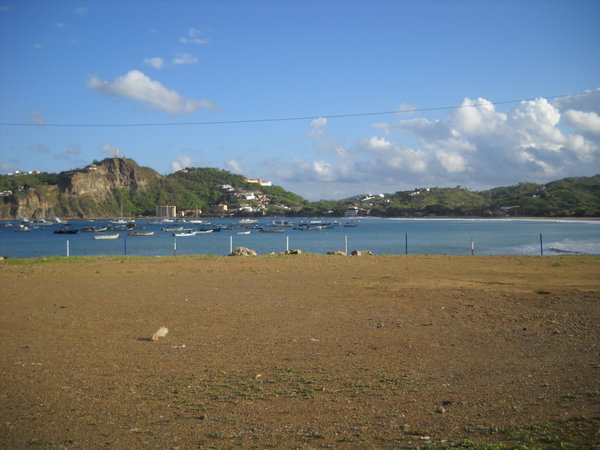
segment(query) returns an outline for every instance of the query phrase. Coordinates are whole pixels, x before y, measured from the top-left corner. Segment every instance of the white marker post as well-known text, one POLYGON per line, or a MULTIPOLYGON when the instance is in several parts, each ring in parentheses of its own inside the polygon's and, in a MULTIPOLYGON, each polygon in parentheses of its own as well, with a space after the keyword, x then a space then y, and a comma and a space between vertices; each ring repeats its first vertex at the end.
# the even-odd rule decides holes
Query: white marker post
POLYGON ((286 252, 289 253, 289 236, 286 236, 286 252))
POLYGON ((66 243, 66 256, 69 257, 70 257, 70 242, 67 238, 66 243))
POLYGON ((229 254, 233 253, 233 236, 229 236, 229 254))
POLYGON ((345 254, 347 257, 348 253, 348 239, 347 235, 344 236, 345 240, 345 254))

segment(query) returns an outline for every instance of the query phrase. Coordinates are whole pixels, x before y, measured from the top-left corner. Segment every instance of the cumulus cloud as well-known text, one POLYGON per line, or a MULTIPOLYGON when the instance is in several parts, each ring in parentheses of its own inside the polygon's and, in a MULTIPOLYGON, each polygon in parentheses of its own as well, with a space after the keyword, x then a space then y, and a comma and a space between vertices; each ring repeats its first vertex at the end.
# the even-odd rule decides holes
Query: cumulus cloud
POLYGON ((172 170, 176 171, 181 170, 188 167, 192 167, 194 166, 194 162, 193 161, 189 156, 185 155, 179 155, 175 160, 171 162, 171 166, 172 170))
POLYGON ((207 100, 201 100, 187 99, 175 91, 167 88, 157 81, 151 79, 139 70, 132 70, 127 73, 114 79, 113 81, 106 81, 102 80, 96 76, 90 76, 87 83, 88 88, 105 95, 128 98, 140 102, 150 109, 161 110, 174 115, 180 115, 190 113, 202 108, 213 110, 218 109, 215 104, 207 100))
POLYGON ((211 40, 207 38, 203 38, 199 37, 205 32, 203 30, 195 28, 190 28, 185 36, 179 38, 180 43, 188 44, 192 44, 203 45, 208 43, 211 40))
POLYGON ((369 137, 356 139, 354 143, 341 146, 327 132, 327 119, 316 119, 311 122, 305 134, 313 143, 312 151, 286 165, 282 163, 278 176, 292 184, 310 180, 313 191, 330 192, 345 184, 346 194, 367 192, 359 186, 377 185, 380 191, 391 191, 426 185, 463 185, 478 189, 527 181, 545 182, 567 176, 593 175, 600 172, 600 115, 592 98, 600 98, 599 90, 597 95, 573 96, 551 102, 544 98, 522 101, 511 109, 499 111, 493 103, 483 98, 465 99, 460 106, 436 118, 400 118, 396 122, 374 124, 375 129, 381 132, 369 137), (571 125, 575 131, 564 129, 565 124, 571 125), (344 150, 336 153, 336 147, 344 150))
POLYGON ((186 64, 193 64, 198 62, 198 58, 190 54, 186 53, 180 53, 173 59, 173 63, 177 65, 186 64))
POLYGON ((600 113, 600 88, 584 91, 583 93, 579 94, 565 96, 554 99, 553 104, 555 107, 561 111, 565 111, 570 109, 579 111, 600 113))
POLYGON ((588 132, 596 134, 600 134, 600 115, 594 112, 588 112, 580 111, 569 109, 564 114, 565 119, 572 125, 578 129, 583 132, 588 132))
POLYGON ((152 58, 148 58, 144 59, 144 64, 154 68, 157 69, 162 69, 165 65, 163 58, 157 57, 150 57, 152 58))

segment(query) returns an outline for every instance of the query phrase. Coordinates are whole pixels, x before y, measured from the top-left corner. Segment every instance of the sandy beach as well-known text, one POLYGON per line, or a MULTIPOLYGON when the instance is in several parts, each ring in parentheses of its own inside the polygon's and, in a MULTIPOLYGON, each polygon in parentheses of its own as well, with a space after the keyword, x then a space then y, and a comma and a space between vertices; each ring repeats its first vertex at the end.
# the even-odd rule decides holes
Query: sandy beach
POLYGON ((276 447, 412 448, 428 444, 434 447, 488 443, 550 448, 566 445, 600 449, 600 256, 527 257, 513 256, 268 256, 255 257, 163 257, 151 258, 93 257, 0 261, 0 359, 2 394, 0 405, 0 447, 5 448, 141 448, 276 447), (169 329, 167 336, 149 340, 162 325, 169 329))

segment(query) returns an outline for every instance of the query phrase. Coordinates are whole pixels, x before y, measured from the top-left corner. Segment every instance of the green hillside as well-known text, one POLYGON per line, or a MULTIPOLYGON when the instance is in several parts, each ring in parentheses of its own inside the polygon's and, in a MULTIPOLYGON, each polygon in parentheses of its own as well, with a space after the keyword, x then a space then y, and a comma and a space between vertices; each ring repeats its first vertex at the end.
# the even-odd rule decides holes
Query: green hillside
POLYGON ((219 216, 237 215, 319 216, 324 215, 343 216, 351 209, 359 216, 366 215, 385 217, 462 216, 483 217, 522 216, 539 217, 600 217, 600 175, 590 177, 568 178, 544 184, 524 183, 477 192, 459 186, 452 188, 431 187, 374 196, 365 196, 342 200, 325 200, 310 203, 296 194, 262 180, 248 180, 244 176, 213 168, 187 168, 163 177, 151 168, 139 166, 135 161, 124 158, 108 158, 79 169, 56 173, 13 174, 0 176, 0 218, 39 217, 57 216, 75 218, 122 216, 154 216, 157 205, 173 205, 188 215, 219 216))

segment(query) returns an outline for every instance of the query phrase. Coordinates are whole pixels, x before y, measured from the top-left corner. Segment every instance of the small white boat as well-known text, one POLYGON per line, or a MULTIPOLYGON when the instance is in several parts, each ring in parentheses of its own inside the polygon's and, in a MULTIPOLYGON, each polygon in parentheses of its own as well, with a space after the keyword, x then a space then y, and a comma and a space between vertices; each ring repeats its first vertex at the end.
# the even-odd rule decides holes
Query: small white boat
POLYGON ((117 233, 115 234, 94 235, 93 238, 93 239, 98 240, 103 240, 116 239, 119 237, 119 233, 117 233))
POLYGON ((209 229, 207 230, 200 230, 196 231, 196 234, 209 234, 213 232, 213 229, 209 229))
POLYGON ((173 233, 173 236, 178 237, 187 237, 196 236, 198 232, 194 231, 182 231, 184 232, 179 232, 173 233))
POLYGON ((258 222, 258 220, 246 218, 239 220, 240 225, 241 224, 257 224, 258 222))
POLYGON ((251 231, 241 231, 236 233, 239 235, 247 235, 251 234, 251 231))

